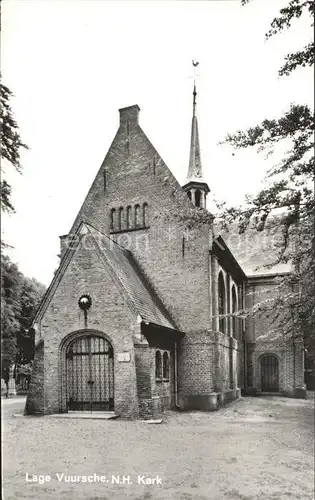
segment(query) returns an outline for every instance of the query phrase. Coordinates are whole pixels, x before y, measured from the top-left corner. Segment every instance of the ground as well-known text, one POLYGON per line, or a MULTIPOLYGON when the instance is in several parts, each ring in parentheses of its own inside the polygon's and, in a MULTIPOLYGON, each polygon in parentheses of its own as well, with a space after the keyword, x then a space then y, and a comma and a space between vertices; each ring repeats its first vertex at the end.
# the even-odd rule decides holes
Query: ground
POLYGON ((301 499, 306 500, 314 498, 314 407, 312 399, 302 400, 268 396, 263 398, 242 398, 217 412, 166 413, 162 424, 150 424, 137 421, 107 420, 78 420, 44 417, 13 417, 13 413, 21 412, 24 398, 3 400, 3 445, 4 449, 3 478, 5 500, 21 499, 60 500, 82 499, 91 500, 212 500, 301 499), (108 483, 76 483, 58 482, 55 472, 76 475, 107 475, 108 483), (51 481, 44 484, 26 482, 26 475, 51 475, 51 481), (163 484, 148 485, 138 484, 138 476, 159 477, 163 484), (112 475, 129 476, 132 484, 112 484, 112 475))

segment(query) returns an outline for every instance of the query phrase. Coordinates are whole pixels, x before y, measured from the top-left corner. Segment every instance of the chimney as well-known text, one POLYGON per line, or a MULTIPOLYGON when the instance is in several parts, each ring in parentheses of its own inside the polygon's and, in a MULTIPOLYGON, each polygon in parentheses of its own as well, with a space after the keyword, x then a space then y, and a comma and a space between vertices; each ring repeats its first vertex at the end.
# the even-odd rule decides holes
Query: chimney
POLYGON ((138 105, 133 105, 131 106, 119 109, 120 117, 120 126, 124 126, 131 127, 137 125, 138 125, 138 118, 140 109, 138 105))
POLYGON ((66 235, 59 236, 60 240, 60 252, 58 256, 60 257, 60 261, 64 255, 69 247, 68 234, 66 235))

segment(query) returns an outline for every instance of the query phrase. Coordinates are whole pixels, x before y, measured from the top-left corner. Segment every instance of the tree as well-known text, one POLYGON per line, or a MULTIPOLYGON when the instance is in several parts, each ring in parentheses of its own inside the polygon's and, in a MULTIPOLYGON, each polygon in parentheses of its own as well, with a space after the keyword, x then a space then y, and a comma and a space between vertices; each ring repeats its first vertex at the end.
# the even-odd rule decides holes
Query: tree
MULTIPOLYGON (((266 119, 259 125, 227 136, 225 142, 238 149, 251 147, 271 155, 279 144, 284 143, 287 151, 280 163, 274 165, 267 173, 265 186, 256 196, 247 196, 245 207, 227 207, 220 216, 225 225, 237 222, 241 234, 253 226, 256 231, 264 231, 269 226, 276 226, 282 237, 277 242, 277 258, 269 266, 282 262, 292 262, 292 276, 279 280, 279 297, 257 304, 250 313, 274 313, 278 319, 278 328, 286 338, 302 337, 308 349, 315 354, 315 292, 314 288, 315 268, 315 208, 313 192, 315 175, 314 154, 314 113, 306 104, 291 104, 290 109, 282 116, 277 119, 266 119)), ((286 7, 280 10, 280 15, 272 21, 270 30, 266 35, 267 39, 290 27, 294 19, 300 18, 303 13, 309 13, 313 26, 314 10, 314 0, 291 0, 286 7)), ((285 62, 278 72, 280 76, 289 75, 299 67, 312 66, 314 62, 314 42, 310 42, 302 49, 285 57, 285 62)), ((242 0, 242 5, 246 4, 250 0, 242 0)))
POLYGON ((34 333, 31 328, 32 323, 42 297, 46 290, 44 286, 36 280, 23 277, 20 298, 20 310, 18 319, 19 321, 19 330, 17 333, 17 350, 16 361, 20 364, 30 363, 33 359, 34 355, 34 333))
MULTIPOLYGON (((21 321, 24 307, 23 302, 23 282, 24 277, 15 264, 11 263, 9 257, 1 254, 1 329, 2 335, 1 339, 2 355, 2 378, 8 380, 9 367, 14 363, 17 353, 21 351, 21 347, 18 343, 18 333, 22 327, 21 321)), ((11 108, 10 100, 13 95, 9 88, 4 85, 0 81, 0 138, 1 170, 2 177, 1 182, 0 193, 1 211, 13 214, 15 210, 11 198, 12 187, 3 177, 4 170, 3 165, 6 162, 21 174, 22 169, 20 161, 20 148, 28 149, 27 145, 22 142, 19 132, 19 129, 11 108)), ((1 240, 1 250, 7 246, 1 240)), ((30 318, 32 313, 29 310, 30 318)))
POLYGON ((21 274, 15 264, 13 264, 7 256, 2 256, 1 263, 1 327, 2 337, 1 341, 2 345, 2 367, 5 371, 14 362, 17 351, 17 347, 16 334, 20 327, 19 318, 21 307, 19 299, 21 294, 21 274))
POLYGON ((41 299, 45 291, 45 287, 34 279, 26 278, 19 270, 16 264, 12 263, 8 256, 3 256, 1 263, 1 311, 2 351, 2 368, 5 370, 16 362, 21 363, 28 363, 32 360, 34 347, 32 335, 30 328, 41 299))
MULTIPOLYGON (((15 264, 13 264, 7 256, 1 255, 1 327, 2 376, 8 384, 10 367, 16 360, 17 356, 28 359, 32 356, 31 341, 24 338, 25 326, 31 322, 38 303, 38 297, 42 295, 42 286, 36 282, 29 280, 22 275, 15 264)), ((20 161, 20 148, 28 149, 27 145, 23 143, 19 133, 19 129, 11 108, 10 100, 13 95, 9 88, 0 82, 0 136, 1 172, 2 176, 0 190, 1 211, 13 214, 15 210, 11 198, 12 187, 3 176, 4 170, 3 166, 5 162, 12 166, 17 172, 21 173, 22 169, 20 161)), ((1 240, 1 249, 7 246, 1 240)))
MULTIPOLYGON (((18 126, 14 118, 10 103, 10 100, 13 94, 8 87, 0 83, 0 111, 1 143, 1 158, 7 160, 11 166, 13 166, 20 174, 22 169, 20 161, 20 148, 28 149, 28 146, 22 142, 19 132, 18 126)), ((1 179, 1 208, 4 212, 11 213, 15 212, 11 199, 11 186, 5 179, 1 179)), ((3 175, 3 169, 1 166, 1 172, 3 175)))

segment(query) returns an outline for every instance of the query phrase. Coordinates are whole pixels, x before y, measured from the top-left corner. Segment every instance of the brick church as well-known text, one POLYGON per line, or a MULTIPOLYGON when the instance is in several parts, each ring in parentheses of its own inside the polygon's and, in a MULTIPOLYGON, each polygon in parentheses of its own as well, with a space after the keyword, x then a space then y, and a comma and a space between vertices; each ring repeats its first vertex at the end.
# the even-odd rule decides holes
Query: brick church
POLYGON ((139 108, 136 104, 119 110, 120 119, 119 128, 69 233, 61 237, 60 265, 40 306, 33 324, 36 334, 36 348, 32 378, 25 413, 60 413, 72 411, 112 411, 124 418, 151 418, 166 409, 195 410, 215 410, 225 402, 238 398, 241 393, 277 393, 301 397, 304 391, 303 368, 303 345, 286 343, 268 334, 268 320, 245 319, 238 316, 238 311, 250 306, 275 288, 275 274, 247 275, 222 237, 215 232, 213 215, 205 208, 210 189, 203 177, 196 110, 196 90, 194 86, 190 154, 186 183, 181 187, 139 125, 139 108))

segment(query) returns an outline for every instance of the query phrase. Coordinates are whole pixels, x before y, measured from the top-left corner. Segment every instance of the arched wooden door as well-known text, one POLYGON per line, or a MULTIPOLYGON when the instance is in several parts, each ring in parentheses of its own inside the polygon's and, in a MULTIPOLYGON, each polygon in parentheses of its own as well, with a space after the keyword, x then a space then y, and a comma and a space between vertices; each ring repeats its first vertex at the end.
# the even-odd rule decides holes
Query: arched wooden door
POLYGON ((278 359, 274 354, 264 355, 261 359, 261 392, 279 392, 279 366, 278 359))
POLYGON ((114 409, 114 375, 113 352, 111 344, 103 337, 95 335, 85 335, 73 340, 68 346, 66 352, 67 402, 67 410, 84 411, 106 411, 114 409))

